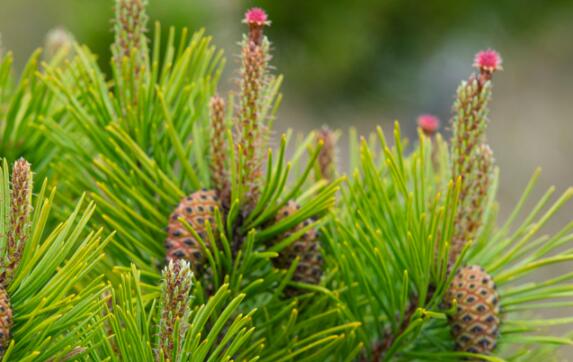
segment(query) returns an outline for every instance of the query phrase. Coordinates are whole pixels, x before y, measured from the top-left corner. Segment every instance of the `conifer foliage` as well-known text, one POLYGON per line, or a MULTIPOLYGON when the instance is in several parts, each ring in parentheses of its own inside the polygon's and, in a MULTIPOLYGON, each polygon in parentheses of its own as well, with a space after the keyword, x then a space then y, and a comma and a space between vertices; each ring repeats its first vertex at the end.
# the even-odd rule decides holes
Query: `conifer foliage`
POLYGON ((252 313, 243 315, 235 313, 245 295, 241 293, 233 298, 227 284, 222 286, 206 304, 202 304, 192 297, 191 293, 193 285, 191 269, 188 262, 182 260, 175 262, 171 261, 164 269, 162 275, 161 288, 149 295, 142 290, 141 273, 134 267, 122 274, 120 283, 114 290, 111 297, 111 307, 107 310, 111 335, 104 327, 100 331, 100 340, 104 345, 93 352, 92 358, 96 360, 131 361, 210 361, 229 360, 232 355, 237 360, 252 360, 262 347, 259 343, 248 344, 254 331, 252 327, 252 313))
MULTIPOLYGON (((161 280, 160 270, 170 263, 188 262, 194 278, 192 292, 194 305, 207 305, 222 291, 241 300, 235 311, 251 318, 254 330, 248 334, 251 350, 244 353, 270 361, 325 356, 337 349, 346 348, 357 326, 356 322, 343 320, 337 297, 321 286, 323 273, 317 230, 334 203, 341 179, 311 179, 323 142, 316 147, 313 133, 296 146, 288 133, 276 140, 276 150, 272 150, 272 124, 280 100, 279 89, 282 78, 270 73, 270 43, 263 30, 271 24, 265 12, 257 8, 247 11, 244 22, 248 30, 241 43, 240 69, 237 93, 224 98, 217 95, 217 86, 223 63, 221 54, 200 31, 189 38, 186 29, 178 36, 171 28, 166 45, 161 44, 161 27, 156 25, 152 42, 147 39, 145 1, 117 0, 111 80, 101 71, 87 47, 76 46, 72 69, 77 83, 75 87, 67 87, 65 73, 51 66, 40 77, 65 106, 65 122, 49 119, 44 133, 66 156, 55 162, 56 173, 65 179, 66 194, 63 203, 68 203, 73 195, 87 190, 99 208, 97 221, 116 234, 107 251, 107 257, 97 268, 116 284, 124 282, 117 272, 127 273, 132 283, 145 283, 141 290, 145 308, 121 317, 115 305, 106 313, 120 325, 147 318, 150 323, 132 332, 142 336, 153 331, 157 322, 147 308, 157 292, 154 288, 161 280), (278 218, 280 212, 290 201, 301 205, 286 217, 278 218), (303 241, 305 248, 289 248, 303 241), (294 155, 292 160, 286 160, 287 150, 294 155), (309 265, 307 249, 314 255, 309 265), (136 278, 131 264, 138 269, 136 278)), ((122 356, 129 356, 129 350, 121 351, 120 331, 104 329, 102 334, 118 336, 101 355, 110 355, 119 347, 122 356)), ((151 349, 165 349, 167 356, 176 352, 175 344, 162 342, 151 349)), ((147 346, 142 345, 138 355, 152 356, 147 346)), ((223 322, 215 321, 204 325, 206 332, 223 322)), ((136 288, 124 286, 125 292, 136 293, 136 288)), ((214 315, 221 312, 215 303, 214 315)), ((218 354, 226 350, 221 343, 218 354)), ((145 345, 147 338, 137 338, 145 345)), ((120 310, 124 303, 118 299, 120 310)))
POLYGON ((29 59, 22 71, 18 72, 14 69, 14 56, 12 52, 3 50, 0 45, 0 155, 12 162, 23 156, 35 165, 35 172, 44 177, 47 173, 56 151, 38 129, 43 126, 43 122, 48 116, 61 121, 62 114, 58 112, 61 106, 54 95, 45 84, 38 79, 37 73, 44 70, 40 63, 44 60, 56 68, 62 64, 65 57, 70 51, 70 47, 55 46, 53 39, 49 39, 48 49, 43 59, 41 50, 35 51, 29 59))
POLYGON ((43 183, 38 194, 33 197, 31 167, 27 161, 20 159, 14 163, 11 178, 8 164, 4 159, 0 172, 0 256, 0 352, 5 360, 23 361, 34 360, 60 360, 85 355, 100 342, 92 338, 101 323, 102 294, 106 289, 101 276, 93 278, 86 278, 103 256, 103 250, 109 239, 102 240, 102 230, 88 231, 86 226, 95 209, 93 202, 86 206, 81 200, 70 215, 61 223, 50 230, 48 226, 55 193, 48 190, 47 183, 43 183))
MULTIPOLYGON (((353 142, 350 153, 359 155, 352 180, 343 191, 342 212, 327 229, 327 261, 339 269, 339 277, 332 280, 332 287, 345 291, 341 293, 351 319, 361 321, 364 327, 357 332, 365 347, 361 360, 456 360, 465 358, 495 360, 535 360, 548 353, 554 355, 556 346, 572 344, 569 336, 552 336, 546 327, 572 323, 568 317, 556 320, 523 316, 521 312, 571 306, 570 293, 573 287, 569 274, 534 282, 524 279, 546 266, 571 262, 571 224, 549 237, 538 235, 546 223, 573 195, 570 188, 551 205, 552 189, 517 223, 539 175, 535 173, 516 208, 502 227, 496 227, 495 189, 498 177, 490 147, 485 143, 493 73, 501 68, 501 59, 495 51, 478 52, 474 66, 479 70, 459 86, 453 109, 451 146, 449 151, 441 137, 426 138, 427 129, 420 129, 419 141, 409 153, 405 151, 398 123, 394 130, 392 147, 380 127, 376 133, 377 142, 353 142), (568 300, 555 302, 555 298, 568 300)), ((425 119, 419 126, 427 126, 429 122, 425 119)))
POLYGON ((439 119, 427 114, 420 116, 418 138, 413 144, 402 137, 398 122, 389 137, 380 127, 370 137, 360 137, 350 129, 350 178, 338 163, 338 132, 325 127, 302 137, 273 134, 282 78, 272 72, 271 44, 266 32, 272 21, 263 9, 248 9, 243 19, 245 32, 240 43, 237 88, 223 96, 219 82, 225 61, 206 33, 150 26, 146 0, 116 0, 109 75, 100 68, 97 56, 61 28, 47 36, 47 51, 34 53, 18 80, 14 76, 11 53, 0 52, 0 297, 0 354, 3 361, 373 361, 448 360, 531 361, 557 355, 558 346, 573 344, 570 334, 558 335, 553 326, 571 329, 572 318, 549 319, 536 312, 573 306, 573 272, 548 278, 536 273, 550 264, 567 268, 573 260, 573 223, 545 236, 542 229, 573 196, 571 188, 553 201, 553 187, 529 211, 525 211, 540 173, 536 172, 508 220, 498 225, 496 191, 500 175, 486 137, 494 74, 501 69, 501 57, 493 50, 480 51, 473 60, 476 71, 458 86, 450 123, 453 137, 447 142, 439 131, 439 119), (37 176, 50 178, 35 186, 37 176))

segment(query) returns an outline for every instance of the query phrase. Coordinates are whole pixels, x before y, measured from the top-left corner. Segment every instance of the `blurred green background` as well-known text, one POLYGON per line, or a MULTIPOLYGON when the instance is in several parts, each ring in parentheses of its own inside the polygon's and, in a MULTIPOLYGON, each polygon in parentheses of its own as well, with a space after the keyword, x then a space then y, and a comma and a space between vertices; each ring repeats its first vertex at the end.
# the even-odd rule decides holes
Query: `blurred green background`
MULTIPOLYGON (((415 137, 415 118, 422 113, 433 113, 440 116, 445 132, 456 85, 470 73, 474 52, 491 46, 503 55, 505 70, 496 75, 489 139, 501 169, 500 199, 504 215, 513 206, 532 172, 538 165, 543 165, 542 186, 556 185, 559 192, 573 184, 573 38, 573 1, 484 0, 476 1, 442 0, 435 1, 389 0, 272 0, 254 2, 223 0, 150 0, 149 12, 152 20, 160 20, 163 24, 194 29, 205 27, 229 58, 224 86, 231 87, 235 77, 237 45, 243 29, 240 21, 245 8, 257 5, 267 10, 273 23, 269 33, 274 45, 274 64, 286 77, 285 98, 278 123, 280 129, 290 127, 304 132, 324 124, 346 129, 352 125, 364 134, 380 123, 386 127, 395 119, 399 119, 406 134, 415 137)), ((47 31, 61 25, 71 31, 80 42, 85 43, 101 55, 100 62, 106 67, 112 38, 111 27, 113 0, 0 0, 0 30, 5 48, 14 50, 20 65, 36 47, 41 45, 47 31)), ((573 214, 573 207, 569 206, 556 223, 569 222, 573 214)), ((346 142, 342 142, 341 157, 344 161, 346 142)))
MULTIPOLYGON (((244 9, 256 5, 267 9, 273 22, 269 34, 274 43, 274 66, 286 76, 285 99, 278 125, 306 130, 325 123, 342 129, 352 125, 365 132, 377 124, 399 119, 407 133, 414 136, 415 118, 421 113, 435 113, 446 125, 456 84, 470 72, 473 54, 479 49, 493 47, 503 55, 505 71, 497 75, 490 139, 505 176, 501 184, 509 198, 538 164, 544 164, 546 177, 563 186, 573 183, 573 165, 569 158, 569 145, 573 139, 573 119, 571 115, 573 48, 573 1, 482 0, 478 1, 315 0, 263 1, 195 0, 151 0, 149 6, 150 19, 160 21, 165 25, 195 29, 202 27, 215 36, 215 43, 225 49, 229 60, 224 85, 228 87, 235 76, 237 45, 242 29, 240 21, 244 9)), ((37 47, 42 44, 47 31, 61 25, 71 31, 80 42, 87 44, 99 54, 101 66, 107 66, 112 38, 110 19, 114 0, 2 0, 0 7, 0 30, 5 48, 14 50, 20 64, 37 47)))

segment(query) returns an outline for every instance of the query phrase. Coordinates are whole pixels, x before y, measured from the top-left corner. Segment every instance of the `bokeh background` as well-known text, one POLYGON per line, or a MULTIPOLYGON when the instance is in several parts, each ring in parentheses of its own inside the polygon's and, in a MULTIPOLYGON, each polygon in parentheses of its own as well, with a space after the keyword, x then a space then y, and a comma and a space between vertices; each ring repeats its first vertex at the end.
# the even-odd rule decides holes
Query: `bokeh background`
MULTIPOLYGON (((225 49, 229 61, 224 83, 227 87, 233 84, 236 56, 242 29, 240 20, 245 8, 257 5, 267 9, 273 22, 269 34, 274 44, 274 66, 286 76, 283 105, 279 115, 278 127, 306 131, 325 124, 344 130, 353 125, 363 134, 380 125, 389 128, 395 119, 399 119, 407 135, 415 137, 415 118, 422 113, 432 113, 441 117, 445 134, 456 85, 470 73, 473 53, 482 48, 495 48, 503 55, 504 71, 496 75, 489 140, 501 170, 500 198, 502 214, 506 214, 516 202, 529 177, 537 166, 543 166, 540 191, 554 184, 560 193, 573 184, 573 4, 573 0, 532 1, 526 0, 488 0, 470 1, 448 0, 423 1, 403 0, 268 0, 264 1, 212 0, 150 0, 149 12, 152 19, 167 25, 196 29, 203 27, 215 37, 215 43, 225 49)), ((114 0, 0 0, 0 30, 5 48, 14 50, 20 67, 32 51, 43 43, 46 32, 57 26, 64 26, 81 42, 87 44, 100 55, 101 66, 106 66, 112 37, 110 20, 114 0)), ((573 206, 569 205, 549 227, 573 220, 573 206)), ((343 140, 341 158, 346 154, 343 140)), ((555 274, 566 270, 549 270, 555 274)))

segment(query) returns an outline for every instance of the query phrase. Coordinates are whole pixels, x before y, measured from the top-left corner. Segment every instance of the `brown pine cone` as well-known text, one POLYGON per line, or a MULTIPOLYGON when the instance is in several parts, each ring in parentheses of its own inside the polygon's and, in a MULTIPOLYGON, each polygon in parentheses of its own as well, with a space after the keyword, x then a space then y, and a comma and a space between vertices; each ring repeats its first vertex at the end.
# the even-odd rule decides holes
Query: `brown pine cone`
MULTIPOLYGON (((310 229, 297 240, 281 251, 278 257, 272 260, 276 268, 288 269, 297 256, 301 258, 293 276, 293 281, 302 282, 310 284, 318 284, 322 275, 323 260, 319 248, 319 243, 316 229, 310 229)), ((276 223, 287 217, 297 212, 300 207, 295 201, 289 201, 286 206, 280 209, 275 218, 276 223)), ((309 219, 284 233, 278 238, 277 242, 283 240, 304 227, 310 224, 313 220, 309 219)))
POLYGON ((446 295, 446 301, 451 304, 454 297, 457 301, 457 312, 449 318, 452 334, 455 340, 457 350, 472 353, 488 354, 496 348, 496 341, 499 333, 500 317, 499 297, 492 277, 479 266, 474 265, 461 268, 456 274, 446 295))
POLYGON ((165 242, 167 258, 168 261, 182 259, 189 261, 194 272, 201 271, 205 259, 200 244, 178 219, 183 217, 208 246, 207 228, 206 223, 209 222, 216 236, 215 210, 217 208, 222 211, 219 199, 214 190, 203 190, 195 192, 182 200, 171 215, 167 229, 168 236, 165 242))

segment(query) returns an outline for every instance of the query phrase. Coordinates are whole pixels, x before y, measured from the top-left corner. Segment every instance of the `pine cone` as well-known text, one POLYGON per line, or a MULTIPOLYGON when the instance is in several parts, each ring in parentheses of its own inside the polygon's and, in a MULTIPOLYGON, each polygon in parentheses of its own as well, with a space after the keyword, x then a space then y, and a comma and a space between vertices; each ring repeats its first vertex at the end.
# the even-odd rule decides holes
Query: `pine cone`
POLYGON ((456 274, 446 295, 446 300, 449 304, 455 298, 457 302, 457 312, 449 318, 452 334, 456 343, 456 349, 464 352, 488 354, 495 349, 500 323, 500 316, 499 299, 495 284, 491 276, 481 267, 475 265, 462 268, 456 274))
POLYGON ((0 356, 2 355, 8 346, 10 341, 10 333, 13 321, 12 310, 10 304, 9 297, 6 290, 2 287, 0 287, 0 356))
POLYGON ((168 234, 165 244, 167 251, 167 260, 174 260, 183 259, 189 261, 194 272, 200 271, 203 265, 204 259, 200 244, 178 219, 183 217, 208 246, 207 228, 206 224, 208 220, 214 233, 216 226, 214 217, 216 208, 221 209, 220 201, 215 191, 205 189, 193 193, 181 201, 170 217, 167 229, 168 234))
MULTIPOLYGON (((322 270, 323 260, 319 248, 318 236, 316 230, 310 229, 297 240, 281 251, 279 256, 273 260, 275 267, 283 269, 288 269, 297 256, 301 258, 293 277, 294 281, 312 284, 318 284, 322 275, 322 270)), ((276 215, 275 222, 278 222, 287 217, 297 212, 301 208, 295 201, 289 201, 286 206, 280 209, 276 215)), ((313 220, 309 219, 278 237, 278 241, 283 240, 291 235, 295 232, 310 224, 313 220)))

